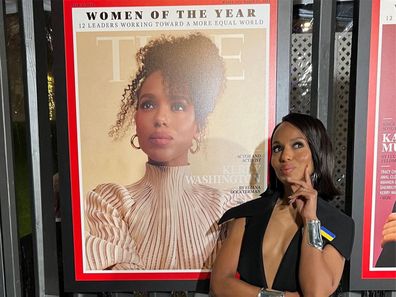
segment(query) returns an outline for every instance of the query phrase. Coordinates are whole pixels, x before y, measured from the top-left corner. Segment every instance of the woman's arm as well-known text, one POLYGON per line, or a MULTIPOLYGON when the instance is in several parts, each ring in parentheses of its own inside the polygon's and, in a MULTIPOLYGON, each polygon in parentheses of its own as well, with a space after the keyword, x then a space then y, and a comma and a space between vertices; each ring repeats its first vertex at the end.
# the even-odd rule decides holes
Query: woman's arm
MULTIPOLYGON (((315 297, 330 296, 337 288, 342 275, 345 259, 334 247, 329 244, 325 246, 323 250, 317 248, 309 244, 307 223, 318 219, 316 214, 317 206, 317 192, 313 187, 307 167, 305 171, 305 181, 289 179, 291 185, 294 193, 289 197, 290 201, 295 204, 304 224, 304 231, 301 245, 301 249, 299 269, 299 276, 300 286, 304 297, 315 297)), ((318 231, 320 239, 320 233, 318 231)))
POLYGON ((327 244, 322 251, 308 244, 307 229, 305 225, 301 249, 301 254, 299 270, 299 277, 300 285, 304 297, 312 297, 330 296, 337 288, 341 278, 344 266, 345 259, 343 257, 332 245, 327 244))
MULTIPOLYGON (((216 259, 212 269, 210 285, 210 295, 216 297, 226 297, 230 296, 235 297, 255 297, 259 294, 260 288, 249 284, 241 280, 236 278, 239 257, 245 225, 245 218, 240 218, 228 223, 229 225, 228 235, 216 259)), ((299 297, 300 295, 296 292, 286 292, 284 296, 291 297, 299 297)))
POLYGON ((133 200, 129 193, 124 187, 114 184, 104 184, 96 186, 96 189, 88 192, 85 202, 85 219, 87 224, 87 228, 85 240, 86 258, 86 265, 89 270, 118 269, 138 269, 142 267, 140 260, 135 248, 135 243, 133 239, 130 235, 129 227, 122 214, 122 200, 127 197, 129 201, 133 200))
POLYGON ((225 297, 229 296, 236 297, 240 296, 255 297, 258 295, 260 288, 249 284, 236 278, 237 268, 241 246, 245 225, 245 218, 240 218, 228 223, 229 225, 228 234, 214 263, 211 274, 210 288, 211 296, 218 297, 225 297))

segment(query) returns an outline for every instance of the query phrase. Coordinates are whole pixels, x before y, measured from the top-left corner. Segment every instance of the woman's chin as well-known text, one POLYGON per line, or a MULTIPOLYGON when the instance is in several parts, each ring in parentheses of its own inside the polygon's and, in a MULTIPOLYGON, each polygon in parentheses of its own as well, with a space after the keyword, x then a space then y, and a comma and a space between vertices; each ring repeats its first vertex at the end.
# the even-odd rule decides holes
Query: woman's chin
POLYGON ((292 184, 288 181, 293 180, 304 180, 304 178, 300 175, 286 174, 284 175, 278 177, 278 178, 284 186, 289 186, 292 184))

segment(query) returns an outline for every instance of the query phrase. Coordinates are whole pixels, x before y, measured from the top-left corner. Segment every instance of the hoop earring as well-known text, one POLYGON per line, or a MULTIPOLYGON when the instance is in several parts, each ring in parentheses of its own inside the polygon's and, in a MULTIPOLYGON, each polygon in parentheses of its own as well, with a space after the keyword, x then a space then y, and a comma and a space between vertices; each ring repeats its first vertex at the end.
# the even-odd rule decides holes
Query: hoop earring
POLYGON ((311 176, 311 180, 313 185, 315 186, 317 183, 319 178, 319 174, 316 172, 314 172, 311 176))
POLYGON ((135 134, 131 137, 130 142, 131 146, 135 149, 139 150, 140 148, 140 146, 135 145, 134 142, 135 138, 137 138, 137 134, 135 134))
POLYGON ((194 145, 191 146, 189 150, 190 152, 190 153, 194 154, 198 152, 200 149, 200 141, 195 137, 192 139, 195 140, 196 144, 196 146, 194 150, 193 147, 194 145))

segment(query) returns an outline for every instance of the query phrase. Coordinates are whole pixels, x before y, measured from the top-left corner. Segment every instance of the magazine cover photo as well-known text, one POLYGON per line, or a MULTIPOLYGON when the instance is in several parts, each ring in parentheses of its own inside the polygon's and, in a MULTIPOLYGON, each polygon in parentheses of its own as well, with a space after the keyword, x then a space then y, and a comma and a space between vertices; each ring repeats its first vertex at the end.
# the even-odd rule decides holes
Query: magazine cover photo
POLYGON ((118 6, 116 1, 110 5, 89 7, 65 5, 65 24, 69 15, 71 22, 65 32, 66 62, 68 70, 67 84, 68 118, 74 247, 74 260, 77 280, 116 279, 120 280, 159 279, 177 275, 184 279, 207 279, 214 260, 226 233, 226 227, 216 223, 225 211, 246 201, 256 198, 265 190, 267 182, 268 132, 273 126, 274 113, 273 82, 273 48, 270 44, 270 3, 224 5, 218 4, 190 6, 118 6))

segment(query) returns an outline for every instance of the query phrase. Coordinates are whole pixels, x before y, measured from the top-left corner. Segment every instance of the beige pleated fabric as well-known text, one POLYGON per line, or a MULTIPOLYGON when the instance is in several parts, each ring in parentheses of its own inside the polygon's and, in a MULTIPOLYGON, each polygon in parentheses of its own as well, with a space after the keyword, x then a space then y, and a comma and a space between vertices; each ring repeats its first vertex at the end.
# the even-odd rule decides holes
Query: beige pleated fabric
POLYGON ((103 184, 88 193, 86 201, 86 219, 88 223, 88 231, 86 235, 86 265, 89 270, 118 269, 134 270, 139 269, 149 270, 166 269, 197 269, 210 268, 220 245, 219 237, 220 229, 216 222, 226 210, 243 202, 251 197, 236 195, 203 185, 191 183, 191 172, 189 166, 171 167, 146 164, 146 172, 144 177, 136 183, 125 187, 117 184, 103 184))

